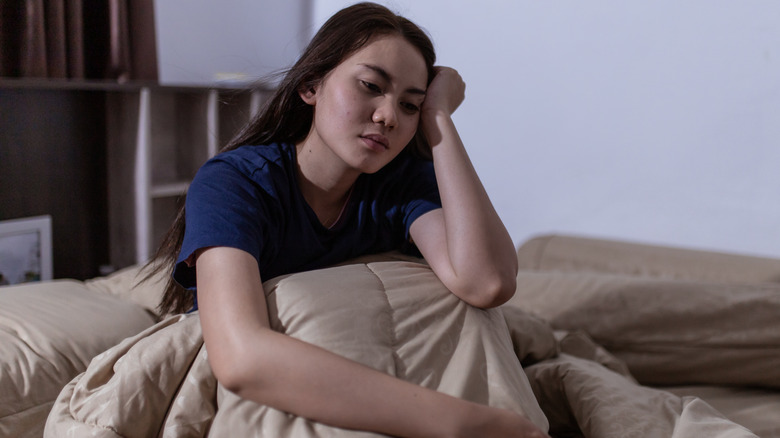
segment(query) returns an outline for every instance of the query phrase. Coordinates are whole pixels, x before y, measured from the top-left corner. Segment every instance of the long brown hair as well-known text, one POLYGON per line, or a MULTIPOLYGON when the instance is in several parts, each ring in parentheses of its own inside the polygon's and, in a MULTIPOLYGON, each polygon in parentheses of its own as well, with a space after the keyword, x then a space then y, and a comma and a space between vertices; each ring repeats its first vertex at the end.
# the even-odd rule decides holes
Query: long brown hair
MULTIPOLYGON (((434 77, 435 52, 431 40, 423 30, 409 20, 392 12, 383 6, 372 3, 359 3, 336 12, 319 30, 296 63, 286 73, 273 94, 259 114, 239 131, 219 152, 229 151, 246 144, 267 144, 275 142, 296 144, 303 140, 309 132, 313 117, 313 108, 300 98, 299 91, 314 87, 332 70, 350 55, 364 46, 374 38, 385 35, 400 35, 420 51, 428 69, 428 83, 434 77)), ((166 289, 158 309, 161 315, 184 312, 192 308, 194 301, 193 294, 174 281, 171 275, 182 245, 185 228, 185 210, 182 206, 154 257, 147 266, 149 272, 147 279, 162 272, 169 274, 166 289)), ((407 152, 430 159, 430 148, 419 128, 416 134, 404 150, 407 152)))

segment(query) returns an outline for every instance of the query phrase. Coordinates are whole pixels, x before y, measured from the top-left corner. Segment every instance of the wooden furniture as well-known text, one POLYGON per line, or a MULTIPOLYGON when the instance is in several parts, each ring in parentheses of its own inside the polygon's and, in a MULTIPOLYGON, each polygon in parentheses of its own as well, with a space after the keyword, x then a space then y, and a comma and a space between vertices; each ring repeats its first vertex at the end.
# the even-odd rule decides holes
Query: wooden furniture
POLYGON ((172 221, 180 199, 199 166, 219 149, 261 106, 269 88, 173 87, 149 83, 118 84, 114 83, 1 79, 0 84, 0 220, 48 213, 53 216, 54 276, 85 279, 118 268, 147 261, 172 221))

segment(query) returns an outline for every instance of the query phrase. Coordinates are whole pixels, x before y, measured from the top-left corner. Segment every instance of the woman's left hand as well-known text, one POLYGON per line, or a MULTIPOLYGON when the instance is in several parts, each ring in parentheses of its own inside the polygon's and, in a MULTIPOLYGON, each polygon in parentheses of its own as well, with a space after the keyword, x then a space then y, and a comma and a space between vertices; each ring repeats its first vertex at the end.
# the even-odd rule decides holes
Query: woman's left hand
POLYGON ((465 97, 465 83, 459 73, 455 69, 448 67, 436 66, 436 75, 427 89, 425 99, 422 106, 422 117, 439 115, 440 114, 451 115, 463 101, 465 97))

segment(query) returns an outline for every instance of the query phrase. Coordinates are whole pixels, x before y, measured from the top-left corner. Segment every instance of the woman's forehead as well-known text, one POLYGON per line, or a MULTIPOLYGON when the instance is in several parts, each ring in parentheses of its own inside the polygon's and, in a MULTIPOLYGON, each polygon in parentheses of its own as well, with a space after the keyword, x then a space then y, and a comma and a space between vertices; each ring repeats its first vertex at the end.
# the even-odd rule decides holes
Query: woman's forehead
POLYGON ((428 71, 423 56, 417 48, 401 36, 392 35, 377 38, 372 40, 343 61, 342 64, 370 69, 383 76, 385 79, 403 83, 408 86, 424 90, 426 88, 428 71))

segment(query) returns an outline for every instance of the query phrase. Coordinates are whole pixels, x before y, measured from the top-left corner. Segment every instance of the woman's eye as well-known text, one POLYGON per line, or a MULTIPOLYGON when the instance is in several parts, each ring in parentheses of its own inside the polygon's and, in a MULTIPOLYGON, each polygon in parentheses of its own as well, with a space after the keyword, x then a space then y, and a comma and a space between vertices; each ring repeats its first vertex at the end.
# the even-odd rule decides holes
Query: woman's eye
POLYGON ((361 81, 362 85, 368 89, 373 92, 380 93, 381 93, 381 88, 375 84, 365 81, 361 81))
POLYGON ((419 112, 420 108, 418 106, 411 103, 401 103, 402 107, 407 111, 411 113, 415 113, 419 112))

